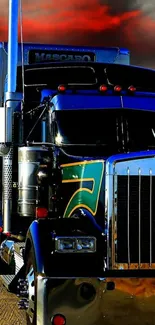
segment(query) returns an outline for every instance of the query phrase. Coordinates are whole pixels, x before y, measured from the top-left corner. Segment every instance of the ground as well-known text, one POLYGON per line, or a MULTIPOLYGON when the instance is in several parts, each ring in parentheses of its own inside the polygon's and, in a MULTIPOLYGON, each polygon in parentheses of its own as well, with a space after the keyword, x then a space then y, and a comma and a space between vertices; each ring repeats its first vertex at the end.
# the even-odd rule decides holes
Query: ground
MULTIPOLYGON (((101 315, 100 319, 97 323, 92 325, 118 325, 122 324, 129 325, 155 325, 155 301, 154 284, 154 280, 134 280, 134 285, 132 280, 122 280, 118 280, 117 287, 116 291, 110 291, 105 294, 100 306, 101 311, 101 315)), ((25 320, 25 312, 18 309, 17 302, 18 304, 18 298, 14 295, 6 291, 1 282, 0 283, 0 325, 26 325, 25 320)), ((85 325, 84 323, 79 325, 85 325)))
POLYGON ((0 325, 25 325, 25 312, 22 310, 19 311, 17 303, 18 303, 18 299, 15 295, 8 292, 2 284, 1 280, 0 283, 0 325))

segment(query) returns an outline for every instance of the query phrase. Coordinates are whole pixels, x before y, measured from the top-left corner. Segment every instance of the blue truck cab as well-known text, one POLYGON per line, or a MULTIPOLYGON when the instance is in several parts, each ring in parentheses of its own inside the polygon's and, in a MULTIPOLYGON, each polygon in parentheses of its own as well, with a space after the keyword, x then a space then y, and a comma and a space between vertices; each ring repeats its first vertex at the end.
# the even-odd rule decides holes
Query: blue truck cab
POLYGON ((48 116, 42 122, 42 132, 36 131, 42 136, 39 141, 45 142, 51 142, 57 147, 57 155, 62 171, 62 191, 63 201, 61 205, 63 217, 70 218, 74 215, 86 216, 102 232, 107 234, 106 248, 108 253, 106 268, 118 271, 136 269, 138 264, 141 269, 148 269, 150 264, 154 267, 155 252, 153 248, 153 216, 150 211, 150 203, 153 210, 153 193, 150 187, 154 179, 155 127, 154 116, 155 94, 154 81, 155 71, 135 66, 100 62, 73 62, 71 66, 68 62, 62 63, 58 62, 38 65, 33 65, 31 70, 25 71, 25 83, 27 83, 27 93, 42 83, 39 100, 41 104, 48 102, 49 107, 48 116), (146 213, 149 219, 145 218, 146 213), (150 258, 150 248, 152 253, 150 258))
MULTIPOLYGON (((148 236, 152 246, 152 232, 141 236, 142 226, 146 226, 145 222, 139 220, 140 216, 139 206, 135 207, 138 220, 133 222, 134 211, 129 203, 129 196, 135 194, 129 191, 129 174, 134 185, 139 188, 137 184, 139 177, 143 180, 147 174, 150 180, 154 172, 154 166, 153 162, 155 133, 154 120, 155 91, 154 82, 155 71, 130 65, 130 54, 127 49, 109 48, 77 47, 30 44, 19 44, 18 51, 17 83, 16 92, 18 99, 25 99, 21 110, 20 100, 16 102, 14 107, 15 119, 15 138, 22 146, 27 143, 29 147, 19 148, 19 169, 17 182, 17 172, 13 175, 14 182, 18 188, 18 200, 15 204, 14 209, 23 218, 27 216, 33 218, 36 206, 36 195, 30 191, 29 185, 30 169, 33 175, 36 169, 27 165, 27 180, 24 181, 22 177, 27 162, 24 151, 31 151, 35 144, 43 146, 54 145, 55 164, 61 169, 62 175, 61 188, 63 200, 59 205, 62 218, 69 218, 75 215, 85 215, 95 226, 98 230, 106 234, 107 238, 106 243, 107 256, 104 262, 109 269, 116 270, 127 267, 130 259, 131 266, 136 269, 136 263, 142 259, 140 266, 144 262, 154 265, 148 251, 143 254, 139 254, 144 241, 142 236, 148 236), (130 226, 129 213, 131 207, 131 224, 135 222, 136 232, 138 232, 140 241, 136 252, 137 245, 130 226), (126 195, 122 204, 121 193, 123 188, 126 195), (126 228, 125 238, 122 232, 122 224, 126 228), (117 205, 113 205, 114 195, 117 199, 117 205), (23 189, 26 183, 29 196, 23 189), (18 121, 22 112, 22 123, 18 121), (132 248, 129 255, 130 238, 132 248), (23 60, 21 58, 22 48, 24 53, 23 60), (124 249, 122 254, 122 241, 124 249), (119 209, 119 204, 124 207, 119 209)), ((53 213, 54 202, 49 197, 49 184, 46 184, 46 190, 41 190, 41 194, 36 194, 47 202, 39 203, 45 205, 49 213, 53 213)), ((1 49, 3 68, 5 64, 4 58, 7 54, 7 43, 1 43, 1 49)), ((7 89, 7 72, 4 67, 3 82, 4 89, 7 89)), ((144 210, 149 208, 146 203, 144 210)), ((2 92, 1 99, 5 100, 2 92)))
MULTIPOLYGON (((71 325, 75 323, 81 325, 81 318, 87 307, 88 316, 93 304, 96 311, 100 303, 100 290, 97 282, 108 277, 133 277, 154 276, 155 264, 155 149, 155 70, 130 65, 130 54, 128 50, 115 48, 101 48, 24 44, 23 49, 24 56, 21 60, 21 44, 18 48, 18 59, 16 93, 15 102, 13 106, 13 138, 10 151, 6 154, 5 150, 10 144, 0 144, 0 153, 4 153, 2 170, 4 194, 3 212, 5 229, 11 228, 10 237, 1 243, 0 257, 10 266, 15 265, 13 278, 4 275, 2 278, 9 288, 16 281, 24 268, 24 280, 20 281, 20 293, 23 294, 23 285, 26 290, 24 306, 27 310, 28 324, 38 325, 53 324, 54 317, 60 316, 64 324, 71 325), (70 298, 70 292, 74 292, 74 299, 70 298), (90 281, 80 280, 84 278, 90 281)), ((8 88, 7 70, 3 70, 1 100, 6 105, 4 91, 8 88)), ((2 44, 1 52, 5 58, 7 54, 7 44, 2 44)), ((88 325, 92 324, 91 317, 88 317, 88 325)), ((0 119, 5 120, 1 114, 0 119)))

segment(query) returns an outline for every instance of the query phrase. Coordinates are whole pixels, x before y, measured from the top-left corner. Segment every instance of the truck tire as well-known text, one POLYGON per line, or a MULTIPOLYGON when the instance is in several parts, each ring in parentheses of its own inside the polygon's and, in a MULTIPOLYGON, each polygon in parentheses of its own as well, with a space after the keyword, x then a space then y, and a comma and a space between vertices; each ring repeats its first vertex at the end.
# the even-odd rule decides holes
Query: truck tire
POLYGON ((29 306, 26 312, 26 319, 27 325, 36 325, 36 298, 37 300, 36 294, 35 275, 35 266, 33 254, 33 249, 31 248, 28 254, 27 258, 25 276, 26 274, 26 279, 28 280, 28 284, 29 298, 28 297, 29 306))

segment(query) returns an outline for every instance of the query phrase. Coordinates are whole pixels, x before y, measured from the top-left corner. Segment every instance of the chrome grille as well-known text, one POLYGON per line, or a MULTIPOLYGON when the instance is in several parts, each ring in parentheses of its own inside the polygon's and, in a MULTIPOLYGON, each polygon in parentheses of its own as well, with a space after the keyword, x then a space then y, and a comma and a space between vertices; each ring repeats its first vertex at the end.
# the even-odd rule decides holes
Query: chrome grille
POLYGON ((117 181, 115 182, 116 186, 117 197, 115 219, 116 226, 115 231, 116 244, 114 245, 115 254, 113 254, 115 261, 114 260, 115 267, 120 268, 122 264, 124 268, 155 268, 155 197, 155 176, 152 175, 152 171, 150 170, 148 175, 141 175, 141 169, 138 170, 138 175, 130 175, 130 170, 129 168, 126 175, 120 175, 116 176, 117 181))

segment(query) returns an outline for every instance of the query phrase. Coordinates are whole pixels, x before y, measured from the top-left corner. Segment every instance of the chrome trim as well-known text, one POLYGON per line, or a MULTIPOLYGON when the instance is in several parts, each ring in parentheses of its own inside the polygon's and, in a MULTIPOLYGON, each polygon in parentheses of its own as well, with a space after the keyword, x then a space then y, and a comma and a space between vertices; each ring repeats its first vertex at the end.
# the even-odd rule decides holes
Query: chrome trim
POLYGON ((150 169, 150 268, 152 265, 152 169, 150 169))
POLYGON ((24 263, 23 257, 22 250, 24 247, 24 243, 20 242, 19 247, 19 251, 17 251, 17 245, 19 244, 14 242, 16 241, 7 239, 3 241, 0 246, 0 258, 9 266, 14 269, 15 274, 17 274, 22 267, 24 263))
POLYGON ((127 195, 128 199, 127 210, 127 240, 128 256, 128 268, 130 265, 130 230, 129 226, 130 220, 130 212, 129 214, 130 208, 130 170, 131 169, 127 168, 128 182, 127 189, 128 193, 127 195))
POLYGON ((12 240, 6 240, 2 242, 0 246, 0 256, 3 261, 7 264, 10 265, 14 259, 14 241, 12 240))
POLYGON ((35 278, 33 266, 31 265, 30 271, 29 272, 26 277, 26 278, 28 285, 28 290, 27 288, 28 294, 28 305, 27 312, 30 322, 32 323, 34 316, 34 312, 35 306, 34 308, 35 302, 34 303, 35 291, 35 286, 34 284, 35 278))
POLYGON ((139 253, 139 262, 138 260, 139 267, 140 269, 141 261, 141 171, 140 167, 138 171, 139 177, 139 200, 138 204, 139 208, 139 235, 138 233, 139 239, 139 245, 138 249, 139 253))
POLYGON ((117 185, 117 176, 114 171, 114 175, 113 182, 114 180, 113 195, 113 215, 114 217, 112 223, 112 234, 113 232, 112 239, 113 237, 112 242, 112 250, 113 254, 112 252, 113 260, 117 259, 116 258, 117 246, 117 191, 116 193, 117 185))
POLYGON ((92 236, 59 236, 55 237, 55 252, 58 253, 65 253, 63 254, 70 253, 79 253, 77 254, 84 253, 95 253, 96 251, 96 238, 92 236), (79 240, 93 240, 94 244, 92 249, 90 249, 90 250, 86 248, 82 250, 77 247, 79 240), (71 243, 75 244, 75 247, 72 249, 61 249, 59 248, 60 242, 58 242, 62 240, 69 240, 73 241, 71 243))
POLYGON ((112 259, 112 249, 110 239, 110 233, 112 225, 111 226, 113 211, 113 193, 111 190, 113 187, 113 175, 114 171, 113 168, 115 168, 111 164, 109 160, 107 160, 105 166, 105 227, 107 230, 107 250, 106 265, 107 269, 109 269, 113 266, 111 265, 112 259))

